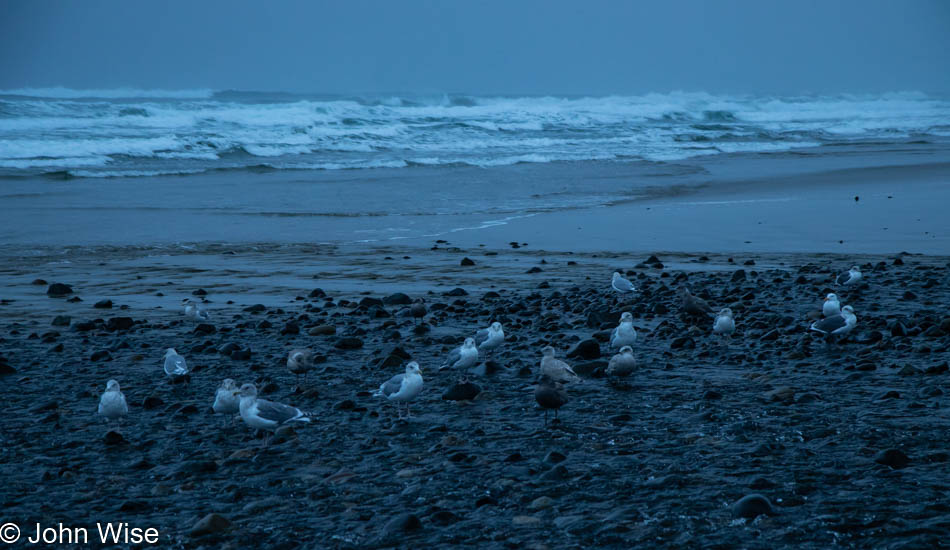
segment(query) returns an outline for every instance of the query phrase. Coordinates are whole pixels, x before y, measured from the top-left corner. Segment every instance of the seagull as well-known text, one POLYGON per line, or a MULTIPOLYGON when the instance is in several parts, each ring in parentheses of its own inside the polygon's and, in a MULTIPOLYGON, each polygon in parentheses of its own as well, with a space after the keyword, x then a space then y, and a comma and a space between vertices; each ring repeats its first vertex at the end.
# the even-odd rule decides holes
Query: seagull
POLYGON ((713 333, 725 336, 730 336, 735 330, 735 322, 732 310, 729 308, 723 308, 716 317, 713 326, 713 333))
POLYGON ((562 384, 546 375, 542 374, 537 385, 535 387, 535 399, 539 406, 543 408, 545 412, 544 422, 547 426, 548 409, 554 409, 555 413, 555 420, 558 421, 558 409, 568 402, 567 394, 562 384))
POLYGON ((637 332, 633 325, 633 318, 631 312, 623 312, 619 324, 611 333, 610 344, 610 348, 620 348, 626 346, 633 346, 637 338, 637 332))
POLYGON ((857 284, 861 280, 863 276, 858 266, 852 266, 848 271, 838 275, 835 281, 838 286, 852 286, 857 284))
POLYGON ((853 330, 858 320, 854 314, 852 306, 847 305, 842 307, 840 314, 825 318, 812 324, 809 329, 824 335, 830 345, 832 340, 840 339, 844 337, 853 330))
POLYGON ((98 407, 98 414, 105 417, 109 420, 117 420, 124 416, 128 413, 128 406, 124 394, 121 392, 119 383, 113 379, 107 382, 106 391, 101 395, 98 407))
POLYGON ((612 276, 611 286, 616 291, 623 294, 637 291, 636 287, 630 281, 625 278, 618 272, 614 272, 612 276))
POLYGON ((475 345, 475 340, 472 338, 466 338, 463 345, 450 352, 446 360, 438 370, 441 371, 452 368, 456 370, 463 371, 475 365, 478 360, 478 351, 475 345))
POLYGON ((714 317, 715 315, 711 306, 703 299, 692 295, 687 287, 682 287, 680 291, 684 310, 688 315, 701 317, 705 316, 714 317))
POLYGON ((399 419, 403 418, 399 403, 406 403, 407 413, 407 418, 412 416, 408 405, 421 393, 424 384, 420 368, 417 362, 414 361, 407 364, 405 373, 396 375, 391 378, 380 386, 378 391, 374 392, 373 396, 380 397, 385 397, 396 404, 399 419))
POLYGON ((215 398, 212 408, 216 414, 229 415, 233 420, 233 415, 240 412, 240 400, 236 394, 238 387, 233 379, 228 378, 224 380, 216 391, 215 398))
POLYGON ((542 350, 542 358, 540 368, 542 377, 546 376, 555 381, 562 383, 575 382, 581 380, 578 376, 567 363, 555 358, 555 349, 551 346, 545 346, 542 350))
POLYGON ((618 354, 614 355, 609 362, 606 372, 608 377, 624 377, 628 376, 634 372, 636 368, 636 362, 633 353, 632 346, 626 345, 620 349, 618 354))
POLYGON ((313 352, 309 349, 294 349, 289 352, 287 360, 287 365, 291 373, 295 374, 298 384, 300 375, 303 374, 306 382, 306 376, 313 366, 313 352))
POLYGON ((493 322, 487 329, 483 329, 478 331, 474 337, 480 351, 486 351, 492 354, 494 350, 502 345, 505 339, 505 334, 501 323, 497 322, 493 322))
POLYGON ((254 384, 246 383, 234 394, 240 396, 240 404, 239 409, 241 417, 249 427, 259 430, 274 431, 280 426, 298 422, 310 422, 309 415, 296 407, 257 398, 257 390, 254 384))
POLYGON ((186 316, 193 319, 198 322, 204 322, 209 320, 209 314, 203 305, 195 302, 189 298, 185 298, 182 302, 185 306, 184 312, 186 316))
POLYGON ((186 362, 184 358, 178 354, 174 348, 168 348, 164 357, 164 370, 167 375, 172 378, 182 376, 188 374, 188 370, 186 362))
POLYGON ((833 293, 828 293, 824 300, 822 308, 823 317, 831 317, 840 314, 841 310, 840 303, 837 295, 833 293))
POLYGON ((418 298, 410 307, 410 313, 412 317, 416 319, 416 323, 418 324, 420 319, 423 319, 427 313, 427 309, 424 302, 423 298, 418 298))

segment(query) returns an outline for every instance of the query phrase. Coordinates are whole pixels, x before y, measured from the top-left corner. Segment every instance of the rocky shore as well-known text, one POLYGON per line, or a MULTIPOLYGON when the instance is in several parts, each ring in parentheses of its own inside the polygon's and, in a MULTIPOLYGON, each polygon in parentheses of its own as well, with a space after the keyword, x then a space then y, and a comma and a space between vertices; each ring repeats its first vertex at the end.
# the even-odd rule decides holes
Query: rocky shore
MULTIPOLYGON (((96 522, 119 521, 160 531, 159 547, 260 548, 469 547, 492 548, 934 548, 950 538, 949 414, 950 266, 946 257, 901 255, 857 260, 865 278, 857 288, 835 289, 833 277, 853 263, 799 255, 785 259, 684 257, 667 266, 663 255, 648 259, 523 256, 516 277, 499 277, 490 289, 461 281, 456 288, 422 286, 409 275, 363 293, 321 287, 285 297, 281 305, 218 298, 213 287, 177 287, 180 297, 209 300, 210 320, 198 324, 179 313, 126 303, 135 279, 114 281, 115 296, 83 300, 83 286, 36 271, 0 309, 0 378, 5 388, 0 422, 3 522, 57 524, 94 529, 96 522), (256 384, 262 396, 313 413, 312 423, 279 430, 265 445, 240 419, 221 418, 210 411, 216 389, 225 377, 256 384), (452 390, 461 373, 437 370, 450 350, 494 320, 504 324, 506 342, 467 377, 481 392, 475 397, 452 390), (566 386, 569 401, 547 426, 532 391, 544 345, 552 345, 583 379, 566 386), (844 342, 831 348, 807 330, 829 291, 854 307, 859 325, 844 342), (425 385, 408 421, 397 421, 395 407, 371 393, 412 359, 420 364, 425 385), (621 381, 606 379, 610 333, 625 310, 634 314, 636 372, 621 381), (678 289, 735 312, 737 331, 725 341, 712 334, 712 320, 683 315, 678 289), (120 382, 131 410, 120 426, 95 416, 98 397, 112 377, 120 382), (188 359, 191 374, 169 382, 162 371, 162 355, 171 346, 188 359), (312 348, 316 367, 300 381, 285 365, 292 348, 312 348), (617 270, 640 288, 636 295, 619 295, 610 288, 610 272, 617 270), (424 298, 427 314, 419 321, 409 311, 414 299, 424 298), (577 269, 585 261, 604 268, 577 269)), ((494 281, 481 255, 468 264, 452 259, 458 269, 478 270, 481 281, 494 281)))

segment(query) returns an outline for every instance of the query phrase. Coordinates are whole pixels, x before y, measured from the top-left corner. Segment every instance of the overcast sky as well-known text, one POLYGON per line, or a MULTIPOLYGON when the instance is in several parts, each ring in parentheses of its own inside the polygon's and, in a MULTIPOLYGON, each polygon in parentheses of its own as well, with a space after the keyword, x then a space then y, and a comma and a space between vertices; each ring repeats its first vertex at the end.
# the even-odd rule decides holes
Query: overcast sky
POLYGON ((199 0, 123 1, 0 0, 0 88, 63 86, 77 88, 139 87, 144 88, 197 88, 315 92, 420 92, 590 94, 616 94, 674 90, 759 93, 920 91, 950 93, 950 1, 908 0, 739 1, 687 0, 669 2, 565 0, 523 1, 284 1, 199 0))

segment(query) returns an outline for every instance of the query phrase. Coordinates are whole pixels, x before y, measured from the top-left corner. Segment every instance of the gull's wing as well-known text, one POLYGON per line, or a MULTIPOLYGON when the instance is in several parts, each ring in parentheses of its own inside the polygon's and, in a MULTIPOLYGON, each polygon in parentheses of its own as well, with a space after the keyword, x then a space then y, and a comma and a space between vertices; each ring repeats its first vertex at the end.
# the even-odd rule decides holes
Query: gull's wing
POLYGON ((481 329, 477 331, 474 338, 476 343, 480 345, 483 341, 487 340, 489 336, 489 328, 484 328, 486 329, 481 329))
POLYGON ((846 322, 845 318, 841 315, 835 315, 816 322, 811 325, 811 329, 825 334, 829 334, 845 326, 846 322))
POLYGON ((382 395, 387 397, 398 392, 401 388, 405 378, 405 373, 394 376, 382 385, 381 388, 382 395))
POLYGON ((295 407, 279 403, 258 399, 257 402, 257 415, 263 419, 282 424, 305 416, 304 413, 295 407))

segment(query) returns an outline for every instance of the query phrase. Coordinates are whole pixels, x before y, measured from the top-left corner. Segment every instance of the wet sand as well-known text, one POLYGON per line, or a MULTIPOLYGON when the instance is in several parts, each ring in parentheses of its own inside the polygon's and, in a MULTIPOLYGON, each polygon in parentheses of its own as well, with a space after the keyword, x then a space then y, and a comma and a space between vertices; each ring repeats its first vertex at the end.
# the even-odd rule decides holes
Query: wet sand
POLYGON ((949 326, 948 256, 861 254, 658 253, 660 264, 643 264, 649 254, 539 251, 531 242, 516 249, 461 246, 453 239, 430 247, 222 245, 34 251, 1 268, 0 340, 6 413, 0 419, 5 522, 52 522, 93 529, 96 521, 113 519, 159 529, 162 547, 342 547, 571 547, 938 548, 950 533, 946 512, 949 326), (210 410, 216 386, 226 377, 257 384, 269 398, 314 412, 314 422, 276 436, 266 448, 240 420, 225 428, 210 410), (458 374, 436 371, 447 351, 494 320, 504 323, 507 342, 494 356, 497 373, 469 378, 484 390, 472 404, 441 400, 458 374), (544 344, 552 344, 576 368, 584 380, 570 386, 559 424, 545 425, 530 391, 544 344), (842 347, 832 349, 806 333, 825 293, 835 291, 858 312, 858 327, 842 347), (639 371, 619 385, 602 377, 611 353, 603 339, 621 311, 632 311, 640 336, 635 351, 639 371), (396 422, 393 406, 370 395, 410 358, 421 363, 426 384, 409 422, 396 422), (737 335, 725 344, 711 334, 711 321, 683 317, 675 291, 687 285, 715 305, 736 311, 737 335), (131 409, 120 428, 95 417, 98 396, 109 378, 120 380, 131 409), (176 347, 194 369, 188 383, 172 384, 163 377, 161 359, 165 347, 176 347), (321 359, 300 386, 284 364, 288 349, 311 346, 321 359), (183 319, 179 300, 204 289, 214 329, 183 319), (397 291, 427 300, 426 330, 417 331, 406 306, 383 300, 397 291), (732 504, 750 493, 768 497, 776 514, 737 518, 732 504), (624 271, 643 291, 623 302, 608 287, 612 271, 624 271), (855 289, 833 289, 833 275, 853 264, 862 266, 865 284, 855 289), (75 294, 52 299, 35 279, 71 284, 75 294), (65 326, 50 325, 57 315, 69 316, 65 326), (346 349, 344 338, 356 338, 361 347, 346 349), (195 527, 208 513, 224 517, 195 527), (110 298, 111 309, 93 307, 110 298))

